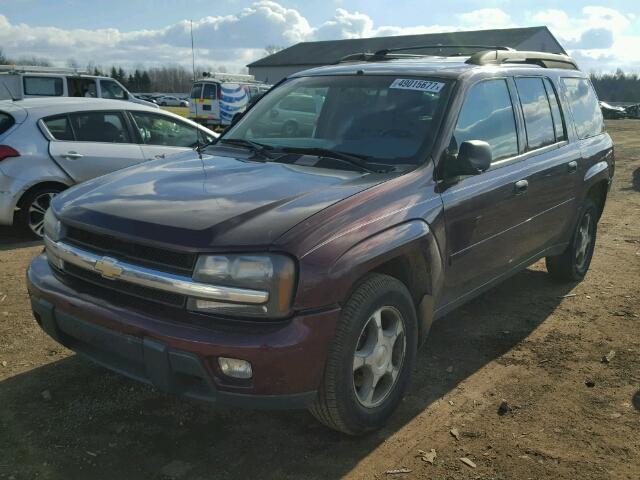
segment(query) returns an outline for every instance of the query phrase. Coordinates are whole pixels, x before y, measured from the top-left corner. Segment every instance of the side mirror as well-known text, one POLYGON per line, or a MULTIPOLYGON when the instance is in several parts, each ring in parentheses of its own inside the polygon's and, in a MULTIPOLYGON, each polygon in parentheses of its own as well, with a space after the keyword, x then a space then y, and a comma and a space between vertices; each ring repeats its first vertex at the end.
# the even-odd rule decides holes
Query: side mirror
POLYGON ((462 143, 459 148, 457 158, 451 158, 450 161, 452 163, 451 168, 446 168, 453 176, 467 175, 477 175, 489 169, 492 159, 492 153, 490 145, 487 142, 479 140, 469 140, 462 143))

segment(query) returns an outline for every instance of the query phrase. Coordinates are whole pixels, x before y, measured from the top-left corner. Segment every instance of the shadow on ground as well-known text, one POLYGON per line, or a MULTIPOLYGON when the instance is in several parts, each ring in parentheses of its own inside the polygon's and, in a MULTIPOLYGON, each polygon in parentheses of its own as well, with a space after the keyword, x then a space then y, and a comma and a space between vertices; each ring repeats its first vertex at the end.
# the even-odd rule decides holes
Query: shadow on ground
POLYGON ((208 405, 168 396, 99 368, 75 355, 0 382, 0 476, 13 474, 18 478, 88 478, 97 479, 172 478, 195 479, 258 478, 262 479, 339 478, 350 471, 382 442, 434 402, 489 362, 503 355, 524 339, 548 317, 571 287, 554 284, 543 271, 525 270, 513 279, 454 312, 435 324, 429 340, 419 353, 414 380, 405 400, 386 428, 363 438, 350 438, 323 428, 306 412, 265 412, 215 409, 208 405), (50 392, 51 400, 43 399, 43 390, 50 392), (450 365, 455 366, 452 373, 446 371, 450 365))
POLYGON ((0 226, 0 251, 11 250, 18 248, 22 248, 36 246, 42 243, 40 240, 34 240, 33 236, 26 232, 17 228, 0 226))

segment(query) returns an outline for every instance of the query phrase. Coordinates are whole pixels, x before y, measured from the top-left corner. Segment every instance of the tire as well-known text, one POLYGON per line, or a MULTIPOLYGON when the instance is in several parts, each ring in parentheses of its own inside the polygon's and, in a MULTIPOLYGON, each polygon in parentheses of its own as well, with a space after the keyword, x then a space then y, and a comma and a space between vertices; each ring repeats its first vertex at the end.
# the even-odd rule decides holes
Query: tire
POLYGON ((379 274, 370 274, 361 281, 344 306, 328 355, 322 380, 316 401, 309 408, 312 415, 327 427, 352 435, 358 435, 381 428, 397 407, 408 385, 415 362, 418 338, 418 328, 417 317, 412 297, 404 284, 393 277, 379 274), (377 328, 376 312, 380 312, 382 330, 377 328), (384 370, 376 385, 374 378, 384 370), (402 328, 402 332, 398 334, 398 323, 402 328), (391 331, 398 335, 394 341, 391 331), (380 338, 387 344, 381 347, 380 338), (397 370, 395 376, 388 370, 397 370))
POLYGON ((35 189, 27 193, 20 201, 20 208, 17 214, 16 222, 18 227, 26 231, 36 238, 43 238, 43 229, 44 215, 49 206, 52 198, 65 189, 59 186, 43 186, 35 189))
POLYGON ((586 274, 589 268, 593 254, 596 240, 597 230, 597 224, 599 217, 599 210, 595 202, 591 198, 587 198, 582 206, 580 215, 570 243, 563 253, 559 255, 546 257, 546 267, 548 272, 554 279, 564 282, 572 282, 581 281, 586 274))
POLYGON ((296 122, 292 121, 286 121, 282 127, 282 131, 281 132, 284 138, 291 138, 296 136, 298 132, 298 126, 296 122))

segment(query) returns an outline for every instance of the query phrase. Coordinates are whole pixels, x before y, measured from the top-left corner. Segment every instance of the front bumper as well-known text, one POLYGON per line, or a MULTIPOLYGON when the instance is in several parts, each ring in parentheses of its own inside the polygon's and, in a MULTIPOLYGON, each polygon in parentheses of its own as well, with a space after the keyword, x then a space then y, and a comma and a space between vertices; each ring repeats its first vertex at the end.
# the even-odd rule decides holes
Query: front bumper
POLYGON ((34 315, 42 328, 58 342, 103 366, 134 379, 154 386, 160 390, 220 404, 253 408, 303 408, 313 401, 321 381, 326 357, 339 314, 339 309, 297 316, 285 322, 272 324, 247 323, 235 325, 211 319, 211 326, 202 326, 203 315, 145 303, 134 307, 119 305, 71 287, 56 277, 43 254, 34 259, 27 272, 27 280, 34 315), (252 363, 254 377, 247 382, 224 377, 217 366, 218 356, 244 359, 252 363))

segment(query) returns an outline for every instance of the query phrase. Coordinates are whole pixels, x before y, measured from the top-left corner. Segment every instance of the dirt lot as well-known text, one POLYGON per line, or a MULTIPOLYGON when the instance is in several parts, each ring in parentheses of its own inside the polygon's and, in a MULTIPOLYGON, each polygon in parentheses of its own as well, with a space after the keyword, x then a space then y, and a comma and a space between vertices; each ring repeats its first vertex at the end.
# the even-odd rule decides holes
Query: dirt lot
POLYGON ((640 216, 640 121, 613 121, 607 125, 615 141, 618 162, 615 183, 600 226, 597 248, 587 280, 576 286, 553 284, 540 262, 437 323, 428 342, 419 355, 414 381, 403 404, 386 429, 363 438, 349 438, 320 427, 306 412, 263 412, 213 409, 206 405, 167 396, 85 362, 43 335, 31 317, 23 276, 29 260, 42 248, 7 230, 0 230, 0 479, 253 479, 362 478, 393 479, 571 479, 640 478, 640 216), (416 457, 418 450, 438 452, 433 465, 416 457), (512 410, 500 416, 497 409, 504 398, 512 410), (473 469, 460 461, 463 456, 478 465, 473 469), (600 359, 611 351, 616 353, 607 364, 600 359), (403 474, 385 473, 397 469, 411 470, 403 474), (449 432, 456 428, 458 440, 449 432))

